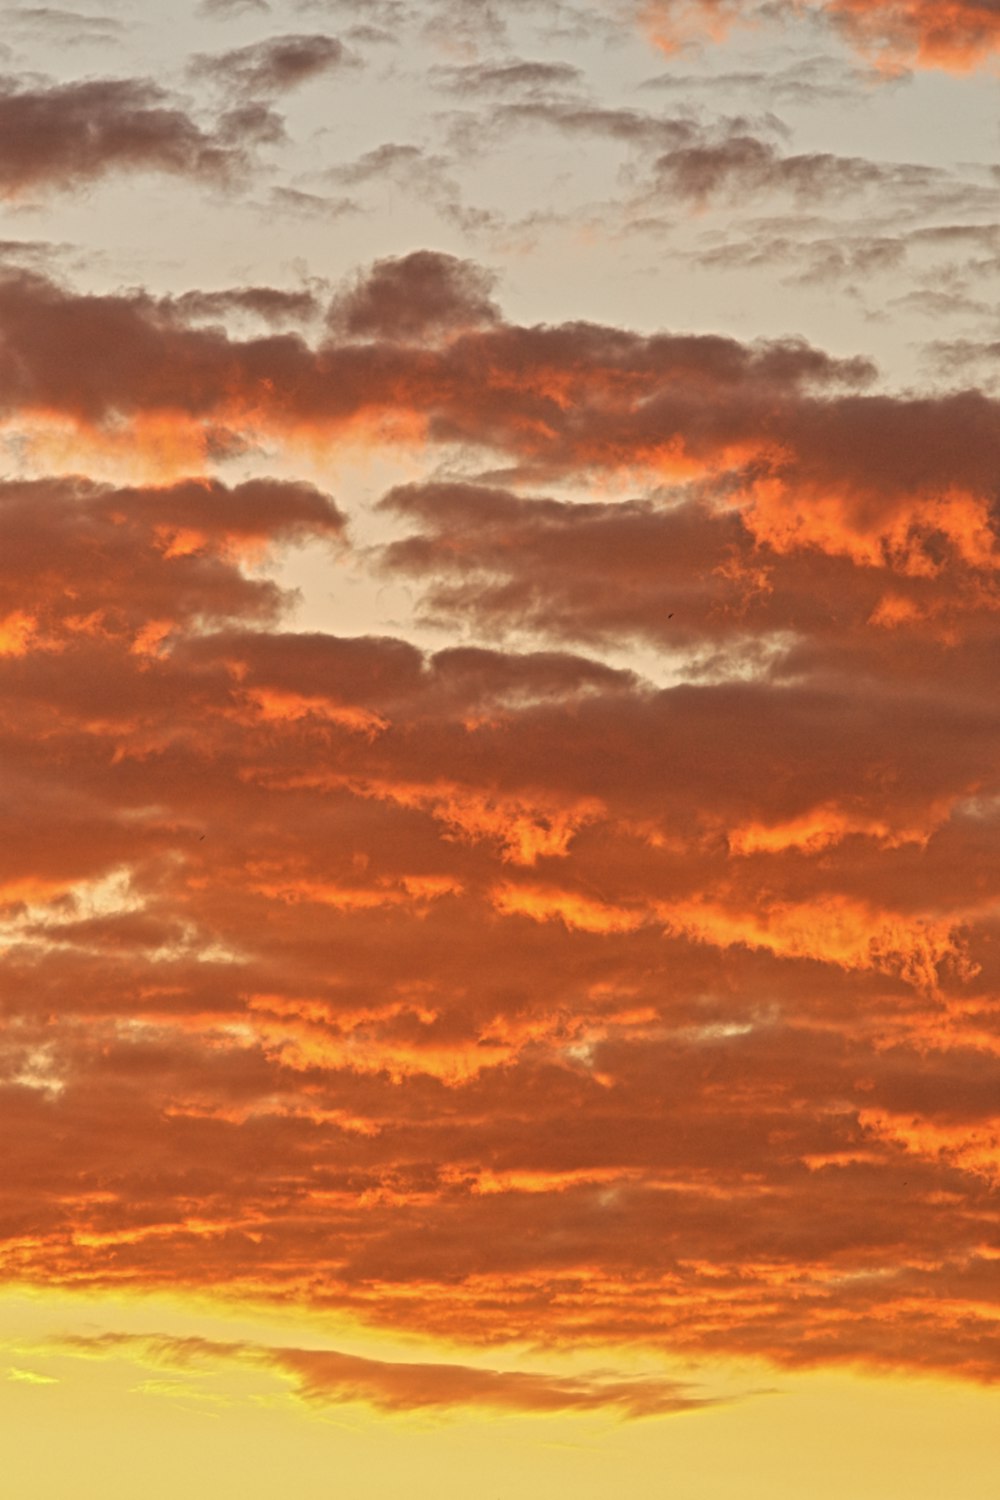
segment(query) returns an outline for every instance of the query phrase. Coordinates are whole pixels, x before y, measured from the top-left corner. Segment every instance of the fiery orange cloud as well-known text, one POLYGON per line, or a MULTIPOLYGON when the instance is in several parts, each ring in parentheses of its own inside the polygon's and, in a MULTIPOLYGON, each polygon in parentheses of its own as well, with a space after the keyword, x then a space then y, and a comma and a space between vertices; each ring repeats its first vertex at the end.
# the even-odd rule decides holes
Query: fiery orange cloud
MULTIPOLYGON (((943 68, 960 74, 992 61, 1000 44, 1000 17, 992 0, 792 0, 791 12, 813 11, 830 20, 863 54, 891 73, 908 67, 943 68)), ((733 25, 758 23, 763 8, 749 0, 643 0, 638 19, 652 42, 668 54, 694 39, 720 40, 733 25)))
POLYGON ((993 59, 1000 44, 1000 16, 991 0, 884 0, 880 4, 867 0, 835 0, 830 9, 833 19, 864 49, 891 67, 913 61, 919 66, 941 67, 961 73, 993 59))
POLYGON ((505 885, 497 888, 492 896, 498 910, 506 915, 523 915, 542 922, 558 918, 569 928, 594 933, 629 932, 643 924, 643 914, 610 905, 581 894, 537 887, 505 885))
MULTIPOLYGON (((476 268, 435 257, 382 263, 333 300, 324 342, 289 333, 242 340, 146 293, 84 298, 40 278, 10 277, 0 290, 10 422, 56 411, 99 437, 136 417, 214 427, 233 418, 280 439, 400 412, 437 450, 511 464, 503 481, 430 478, 391 489, 377 514, 396 534, 357 560, 374 581, 405 578, 425 613, 454 627, 453 644, 427 651, 400 637, 292 629, 283 592, 257 565, 287 544, 348 545, 348 520, 333 498, 304 482, 190 478, 125 485, 54 476, 0 485, 0 750, 0 950, 5 975, 0 1130, 24 1143, 0 1186, 0 1261, 8 1278, 49 1286, 186 1289, 355 1314, 374 1323, 476 1343, 667 1346, 684 1354, 761 1356, 789 1366, 853 1362, 996 1379, 991 1193, 996 1127, 998 872, 996 402, 977 391, 897 397, 867 391, 872 368, 801 345, 637 334, 587 323, 524 329, 502 321, 476 268), (661 685, 600 659, 607 643, 654 645, 670 668, 661 685), (600 478, 644 471, 643 493, 609 496, 600 478), (412 319, 392 318, 412 290, 412 319)), ((259 1356, 309 1396, 407 1407, 421 1382, 436 1401, 528 1410, 674 1410, 669 1389, 378 1368, 287 1350, 259 1356)))
POLYGON ((0 655, 21 655, 25 653, 34 639, 37 628, 37 619, 20 609, 10 611, 0 622, 0 655))

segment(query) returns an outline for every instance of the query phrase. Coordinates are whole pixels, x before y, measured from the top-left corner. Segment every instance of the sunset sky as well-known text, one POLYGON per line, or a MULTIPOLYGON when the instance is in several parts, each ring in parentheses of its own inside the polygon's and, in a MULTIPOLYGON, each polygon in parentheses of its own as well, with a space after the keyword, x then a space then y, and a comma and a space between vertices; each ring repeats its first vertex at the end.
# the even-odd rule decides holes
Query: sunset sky
POLYGON ((5 1496, 46 1500, 987 1500, 1000 1494, 1000 153, 999 0, 95 0, 95 10, 4 5, 0 33, 0 740, 0 1411, 5 1496))

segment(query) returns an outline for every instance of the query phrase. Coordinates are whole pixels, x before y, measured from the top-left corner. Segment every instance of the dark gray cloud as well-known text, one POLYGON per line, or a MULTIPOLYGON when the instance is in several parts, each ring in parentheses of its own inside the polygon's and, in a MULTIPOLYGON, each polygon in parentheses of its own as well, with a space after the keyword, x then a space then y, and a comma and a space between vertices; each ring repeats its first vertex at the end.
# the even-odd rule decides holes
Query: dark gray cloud
POLYGON ((983 386, 995 387, 1000 377, 1000 337, 992 340, 968 338, 933 341, 927 345, 924 354, 926 364, 937 374, 964 384, 973 379, 983 386))
POLYGON ((318 292, 305 288, 287 290, 264 286, 248 286, 215 291, 190 290, 173 299, 173 305, 180 317, 186 320, 221 319, 233 314, 248 314, 274 326, 296 325, 308 322, 319 314, 322 305, 318 292))
POLYGON ((30 84, 8 79, 0 83, 0 196, 11 198, 50 189, 71 189, 121 171, 157 171, 217 184, 228 182, 248 168, 247 146, 275 137, 280 128, 276 116, 225 115, 213 129, 205 129, 160 86, 146 79, 108 79, 62 84, 30 84))
POLYGON ((727 98, 742 92, 754 97, 800 105, 822 104, 830 101, 861 100, 870 95, 871 78, 869 73, 840 63, 828 55, 800 59, 788 66, 772 69, 692 73, 684 73, 675 69, 647 80, 639 87, 652 92, 695 96, 707 94, 727 98))
POLYGON ((528 92, 532 94, 579 86, 583 81, 584 75, 580 69, 568 63, 533 61, 511 59, 507 61, 445 66, 435 68, 431 77, 440 85, 459 94, 500 94, 528 92))
POLYGON ((496 279, 477 264, 438 252, 423 250, 401 257, 378 261, 351 286, 335 298, 330 309, 330 324, 340 335, 408 342, 498 323, 500 311, 490 295, 496 279))
POLYGON ((272 188, 269 203, 261 210, 267 215, 277 210, 284 214, 298 217, 327 219, 331 221, 349 215, 364 212, 363 204, 354 199, 343 196, 333 197, 286 186, 272 188))
POLYGON ((331 180, 351 186, 358 185, 400 173, 410 177, 416 175, 422 180, 428 170, 436 175, 445 164, 443 158, 431 158, 421 147, 407 143, 387 142, 370 150, 353 162, 330 169, 326 175, 331 180))
POLYGON ((342 68, 359 64, 339 39, 322 34, 299 34, 279 36, 217 54, 201 55, 193 59, 189 69, 194 77, 211 80, 238 94, 249 98, 274 96, 286 93, 314 79, 342 68))
POLYGON ((700 205, 716 198, 739 203, 761 193, 784 192, 802 201, 834 199, 875 190, 904 192, 910 197, 940 183, 943 174, 932 168, 910 164, 883 163, 860 157, 843 156, 832 153, 787 153, 770 141, 751 134, 731 131, 721 138, 680 145, 657 156, 653 169, 656 192, 700 205))
POLYGON ((200 0, 199 13, 207 17, 225 19, 231 16, 245 14, 267 14, 272 10, 267 0, 200 0))

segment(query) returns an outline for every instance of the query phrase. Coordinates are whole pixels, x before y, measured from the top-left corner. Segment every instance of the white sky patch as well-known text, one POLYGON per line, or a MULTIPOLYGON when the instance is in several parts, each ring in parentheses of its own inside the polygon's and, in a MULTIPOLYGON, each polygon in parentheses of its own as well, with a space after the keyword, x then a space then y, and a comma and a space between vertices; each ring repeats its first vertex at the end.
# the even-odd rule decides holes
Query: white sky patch
POLYGON ((58 1066, 54 1047, 46 1045, 42 1047, 31 1047, 18 1070, 10 1075, 10 1082, 17 1083, 26 1089, 35 1089, 50 1100, 56 1100, 66 1086, 58 1071, 58 1066))
POLYGON ((674 1032, 675 1037, 695 1044, 727 1040, 751 1034, 757 1027, 755 1022, 718 1022, 695 1027, 682 1028, 674 1032))
POLYGON ((134 913, 144 909, 144 899, 132 887, 132 871, 127 867, 120 867, 95 880, 72 883, 60 892, 55 888, 49 900, 28 900, 10 908, 10 915, 0 920, 0 952, 30 930, 34 941, 45 945, 47 932, 51 932, 54 941, 58 941, 59 928, 91 919, 134 913))
MULTIPOLYGON (((78 925, 89 921, 141 914, 149 910, 147 898, 134 884, 134 871, 128 867, 120 867, 95 880, 73 884, 47 901, 27 901, 10 907, 8 915, 0 921, 0 954, 20 943, 29 945, 38 953, 56 949, 68 942, 80 951, 104 952, 100 943, 88 944, 78 925)), ((156 947, 144 949, 144 959, 152 963, 168 963, 184 958, 203 963, 239 965, 245 961, 245 954, 233 945, 201 931, 194 921, 185 921, 177 937, 156 947)))

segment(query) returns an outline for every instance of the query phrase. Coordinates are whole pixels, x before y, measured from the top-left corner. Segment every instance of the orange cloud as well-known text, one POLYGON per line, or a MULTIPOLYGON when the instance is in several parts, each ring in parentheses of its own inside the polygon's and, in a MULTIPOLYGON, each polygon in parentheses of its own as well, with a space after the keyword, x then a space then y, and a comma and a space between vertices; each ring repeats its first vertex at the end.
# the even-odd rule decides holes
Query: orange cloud
POLYGON ((493 893, 493 900, 497 910, 506 915, 523 915, 540 922, 559 919, 569 928, 592 933, 632 932, 644 922, 644 915, 605 903, 582 894, 543 888, 531 885, 507 885, 499 886, 493 893))
POLYGON ((962 966, 963 954, 949 921, 907 920, 836 896, 812 903, 774 903, 757 912, 733 911, 711 901, 660 905, 659 914, 670 929, 719 946, 738 944, 767 949, 780 957, 807 958, 852 969, 867 968, 898 974, 917 986, 937 989, 939 965, 949 960, 962 966))
POLYGON ((974 1131, 960 1124, 937 1124, 917 1116, 895 1115, 875 1110, 859 1112, 859 1123, 880 1140, 897 1144, 907 1152, 926 1159, 953 1162, 962 1169, 979 1173, 995 1185, 1000 1178, 1000 1115, 985 1120, 974 1131))
POLYGON ((993 59, 1000 45, 1000 16, 991 0, 884 0, 835 0, 828 6, 832 18, 860 48, 891 69, 911 62, 922 67, 939 67, 962 73, 993 59))
POLYGON ((925 827, 895 829, 885 822, 861 816, 854 816, 835 807, 820 807, 779 825, 751 824, 728 830, 727 837, 730 849, 735 854, 777 853, 791 848, 814 852, 835 845, 852 836, 874 838, 884 847, 896 847, 911 842, 925 847, 933 827, 946 821, 950 808, 935 809, 931 814, 932 823, 925 827))
MULTIPOLYGON (((405 340, 385 333, 399 268, 359 283, 364 339, 236 338, 142 294, 89 299, 29 277, 0 287, 11 421, 57 409, 97 435, 134 415, 216 426, 224 412, 286 438, 400 407, 438 443, 514 465, 505 482, 415 482, 387 496, 398 539, 356 563, 407 578, 420 606, 471 644, 424 652, 404 639, 292 630, 259 557, 298 541, 343 545, 348 522, 332 498, 303 483, 193 479, 133 486, 56 477, 0 485, 0 752, 0 939, 5 1015, 0 1054, 0 1132, 21 1143, 0 1186, 0 1262, 9 1278, 50 1286, 186 1289, 343 1311, 379 1324, 476 1343, 617 1344, 997 1377, 988 1217, 995 1131, 999 960, 995 402, 974 392, 920 397, 860 393, 867 368, 795 344, 746 345, 576 325, 524 330, 487 315, 485 281, 435 262, 405 340), (600 659, 636 641, 663 671, 660 685, 600 659), (608 495, 601 477, 646 464, 643 492, 608 495), (684 476, 666 485, 648 474, 665 455, 684 476), (599 488, 577 499, 563 483, 583 473, 599 488)), ((543 1385, 328 1362, 308 1369, 285 1351, 281 1368, 303 1390, 403 1407, 421 1386, 441 1405, 634 1411, 674 1397, 603 1380, 543 1385)))
POLYGON ((37 628, 37 619, 22 610, 16 609, 10 611, 0 622, 0 655, 22 656, 29 648, 35 637, 37 628))
MULTIPOLYGON (((961 74, 993 60, 1000 43, 1000 19, 991 0, 793 0, 792 11, 817 13, 837 27, 860 52, 891 73, 910 67, 941 68, 961 74)), ((668 55, 692 40, 721 40, 734 24, 758 24, 767 10, 749 0, 645 0, 638 13, 640 23, 652 42, 668 55)))

